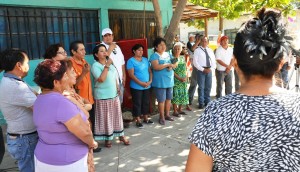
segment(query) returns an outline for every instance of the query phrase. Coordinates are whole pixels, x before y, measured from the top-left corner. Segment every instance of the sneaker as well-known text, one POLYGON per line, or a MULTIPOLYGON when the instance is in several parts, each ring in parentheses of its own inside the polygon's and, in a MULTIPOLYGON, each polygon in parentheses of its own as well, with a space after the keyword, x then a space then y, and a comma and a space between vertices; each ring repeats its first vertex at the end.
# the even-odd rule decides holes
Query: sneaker
POLYGON ((154 124, 154 122, 150 120, 145 121, 144 119, 143 123, 150 124, 154 124))
POLYGON ((142 128, 144 128, 143 124, 141 123, 136 123, 136 126, 141 129, 142 128))

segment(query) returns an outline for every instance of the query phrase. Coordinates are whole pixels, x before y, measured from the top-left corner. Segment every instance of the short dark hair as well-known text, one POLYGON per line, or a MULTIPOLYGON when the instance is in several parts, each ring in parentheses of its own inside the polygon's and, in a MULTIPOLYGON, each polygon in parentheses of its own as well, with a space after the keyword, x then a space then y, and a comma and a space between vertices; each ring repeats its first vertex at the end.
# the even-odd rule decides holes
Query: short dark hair
POLYGON ((57 44, 53 44, 51 45, 47 48, 45 53, 43 57, 46 59, 51 59, 57 55, 57 52, 61 46, 63 49, 63 45, 59 43, 57 44))
POLYGON ((166 40, 164 38, 158 37, 154 40, 153 44, 154 52, 158 51, 156 49, 156 47, 162 42, 166 43, 166 40))
POLYGON ((17 63, 18 62, 24 63, 25 57, 28 54, 23 50, 22 50, 15 48, 11 48, 3 51, 0 56, 0 70, 8 71, 12 71, 17 63))
POLYGON ((58 61, 51 59, 45 59, 45 60, 38 64, 37 68, 35 69, 34 76, 34 82, 42 88, 53 89, 54 87, 54 80, 61 80, 63 77, 67 69, 67 66, 65 61, 58 61))
POLYGON ((101 46, 102 47, 103 47, 107 50, 106 46, 103 44, 99 44, 95 46, 93 50, 93 56, 96 61, 98 61, 98 57, 94 54, 97 54, 101 46))
POLYGON ((132 52, 134 55, 134 51, 135 51, 140 48, 142 47, 144 51, 144 46, 140 44, 135 44, 132 48, 132 52))
POLYGON ((71 60, 67 59, 66 60, 62 60, 66 62, 67 70, 72 69, 73 65, 71 60))
POLYGON ((268 78, 272 77, 278 69, 282 59, 284 55, 284 53, 288 53, 289 49, 289 45, 284 38, 286 31, 285 24, 283 21, 281 13, 279 10, 271 9, 264 9, 259 10, 256 18, 253 18, 244 23, 237 33, 234 44, 234 51, 233 53, 237 61, 239 67, 247 79, 252 75, 261 75, 268 78))
POLYGON ((78 49, 78 44, 83 44, 83 42, 79 40, 75 41, 73 41, 70 45, 69 49, 70 51, 70 55, 73 56, 74 54, 73 55, 72 50, 77 51, 78 49))

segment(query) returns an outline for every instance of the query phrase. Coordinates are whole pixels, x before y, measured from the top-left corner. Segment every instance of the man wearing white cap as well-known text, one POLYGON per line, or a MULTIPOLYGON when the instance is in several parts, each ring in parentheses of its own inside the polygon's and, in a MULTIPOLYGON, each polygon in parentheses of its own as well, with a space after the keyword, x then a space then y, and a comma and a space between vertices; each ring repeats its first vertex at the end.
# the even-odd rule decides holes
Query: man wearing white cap
POLYGON ((100 44, 104 44, 106 46, 107 50, 107 55, 112 59, 113 63, 113 64, 116 68, 118 72, 119 78, 120 94, 119 96, 121 104, 123 101, 123 93, 126 80, 125 65, 124 55, 123 54, 120 48, 113 40, 114 39, 112 31, 110 28, 106 28, 102 30, 102 38, 103 42, 100 44))

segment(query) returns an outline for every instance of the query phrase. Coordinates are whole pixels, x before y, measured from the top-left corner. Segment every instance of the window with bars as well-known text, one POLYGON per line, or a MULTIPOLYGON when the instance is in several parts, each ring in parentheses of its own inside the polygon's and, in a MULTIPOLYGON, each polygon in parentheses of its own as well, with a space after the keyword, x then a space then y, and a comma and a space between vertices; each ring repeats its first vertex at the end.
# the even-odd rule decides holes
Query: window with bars
POLYGON ((236 35, 238 31, 238 29, 226 29, 228 30, 224 30, 224 33, 227 37, 228 35, 228 39, 230 40, 228 40, 230 44, 234 44, 234 42, 236 35))
POLYGON ((109 10, 109 24, 114 34, 114 40, 116 41, 126 39, 144 38, 144 33, 148 43, 148 48, 151 48, 154 40, 157 36, 156 24, 155 19, 154 12, 145 12, 145 24, 144 21, 144 11, 131 11, 109 10), (144 24, 145 26, 145 34, 144 31, 144 24))
POLYGON ((52 44, 57 43, 63 44, 67 52, 71 42, 77 40, 82 40, 85 44, 87 54, 92 53, 92 49, 96 43, 100 41, 99 30, 99 25, 98 10, 78 10, 54 9, 18 7, 0 7, 0 50, 3 50, 7 48, 19 48, 27 51, 30 59, 37 59, 42 57, 47 47, 52 44))

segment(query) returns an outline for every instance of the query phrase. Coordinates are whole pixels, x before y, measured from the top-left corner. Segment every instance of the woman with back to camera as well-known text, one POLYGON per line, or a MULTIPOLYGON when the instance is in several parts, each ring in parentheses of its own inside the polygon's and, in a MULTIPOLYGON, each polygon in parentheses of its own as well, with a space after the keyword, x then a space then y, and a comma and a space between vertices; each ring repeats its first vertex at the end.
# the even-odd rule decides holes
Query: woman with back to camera
POLYGON ((257 12, 257 17, 251 19, 242 25, 236 36, 234 46, 234 66, 238 73, 241 82, 241 86, 238 92, 226 96, 211 102, 199 119, 190 136, 191 146, 186 168, 187 172, 204 171, 299 171, 300 167, 300 115, 299 111, 300 99, 300 95, 296 93, 287 91, 274 85, 273 78, 275 72, 279 71, 281 67, 285 62, 285 58, 289 52, 289 45, 284 38, 286 30, 280 11, 272 9, 266 9, 264 8, 257 12))
POLYGON ((141 44, 137 44, 132 47, 132 53, 135 55, 127 61, 127 69, 130 79, 131 77, 130 83, 130 87, 132 98, 133 105, 132 114, 135 117, 136 121, 136 126, 139 128, 143 128, 143 124, 142 125, 141 117, 143 117, 143 123, 147 124, 153 124, 154 122, 148 119, 148 115, 150 114, 150 89, 152 81, 152 71, 151 71, 149 62, 147 58, 143 57, 143 52, 144 48, 141 44))
POLYGON ((166 41, 162 38, 158 37, 153 41, 154 52, 151 56, 149 60, 151 64, 153 73, 152 87, 154 87, 155 94, 158 102, 159 115, 159 122, 161 125, 165 125, 165 120, 174 121, 174 119, 170 116, 170 112, 171 100, 173 95, 174 77, 174 73, 173 68, 176 68, 177 64, 172 64, 171 60, 173 59, 171 55, 169 53, 165 52, 166 50, 166 41))
POLYGON ((42 88, 42 93, 37 98, 34 104, 33 113, 34 122, 37 128, 39 140, 35 150, 35 168, 36 172, 60 172, 64 171, 81 172, 88 172, 87 160, 88 148, 97 148, 98 144, 94 141, 92 133, 88 122, 88 118, 81 109, 61 94, 69 85, 69 79, 67 73, 67 66, 65 61, 58 61, 50 59, 46 59, 38 65, 35 71, 34 81, 42 88))
POLYGON ((98 44, 93 50, 93 55, 96 62, 92 66, 91 71, 94 77, 95 81, 94 89, 95 107, 95 129, 94 134, 96 140, 105 140, 105 146, 109 149, 112 145, 112 141, 115 137, 119 137, 119 141, 124 143, 124 145, 130 145, 130 141, 125 138, 124 133, 122 114, 120 101, 118 97, 119 88, 117 80, 117 69, 113 65, 112 59, 108 58, 106 46, 102 44, 98 44))
POLYGON ((60 61, 61 60, 66 60, 67 58, 67 53, 63 47, 63 45, 58 43, 59 44, 53 44, 51 45, 47 48, 45 53, 44 56, 45 59, 51 59, 60 61))

